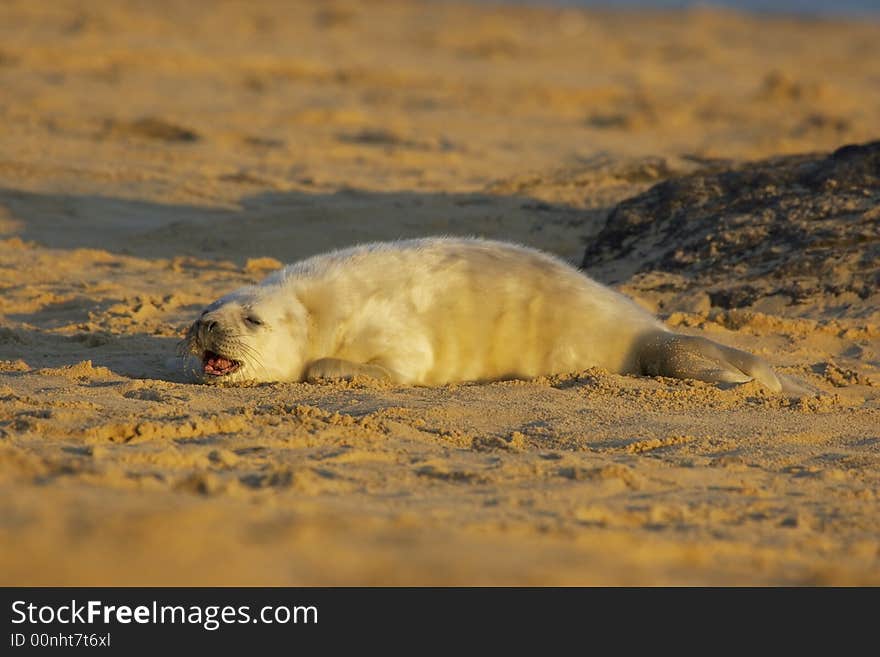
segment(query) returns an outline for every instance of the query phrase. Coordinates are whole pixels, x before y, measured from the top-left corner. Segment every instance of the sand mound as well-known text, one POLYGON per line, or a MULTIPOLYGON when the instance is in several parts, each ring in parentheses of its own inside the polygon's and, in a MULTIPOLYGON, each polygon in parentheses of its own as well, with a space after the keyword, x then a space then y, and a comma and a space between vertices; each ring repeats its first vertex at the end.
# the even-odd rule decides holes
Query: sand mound
POLYGON ((702 287, 709 295, 712 305, 727 309, 751 306, 761 297, 781 295, 786 304, 803 304, 821 297, 862 302, 880 290, 880 141, 863 145, 844 147, 825 157, 795 156, 765 160, 665 181, 636 197, 620 203, 609 216, 605 227, 585 252, 583 267, 600 270, 608 262, 625 260, 628 273, 669 272, 682 276, 685 288, 702 287))

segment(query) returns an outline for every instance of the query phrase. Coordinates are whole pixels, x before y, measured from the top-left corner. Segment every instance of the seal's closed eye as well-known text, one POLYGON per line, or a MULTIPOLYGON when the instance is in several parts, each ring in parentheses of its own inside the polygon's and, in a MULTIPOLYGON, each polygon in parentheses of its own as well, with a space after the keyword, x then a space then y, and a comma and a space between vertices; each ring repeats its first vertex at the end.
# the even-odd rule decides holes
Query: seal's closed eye
POLYGON ((257 317, 252 315, 248 315, 244 318, 246 323, 252 326, 259 326, 263 325, 263 321, 257 317))

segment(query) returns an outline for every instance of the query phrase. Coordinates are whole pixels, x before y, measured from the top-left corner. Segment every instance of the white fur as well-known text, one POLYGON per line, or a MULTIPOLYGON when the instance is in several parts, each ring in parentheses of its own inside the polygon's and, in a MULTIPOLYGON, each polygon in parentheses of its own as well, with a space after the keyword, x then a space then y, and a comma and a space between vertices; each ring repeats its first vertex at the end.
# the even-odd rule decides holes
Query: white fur
POLYGON ((639 373, 638 344, 647 336, 667 331, 658 321, 627 298, 598 283, 558 258, 526 247, 501 242, 458 238, 430 238, 358 246, 310 258, 273 273, 258 286, 243 288, 212 304, 202 319, 214 319, 234 335, 221 352, 243 363, 239 371, 222 379, 230 381, 299 381, 305 379, 310 363, 325 358, 380 366, 401 383, 430 384, 515 377, 522 378, 599 366, 618 373, 639 373), (242 318, 254 312, 265 324, 250 328, 242 318))

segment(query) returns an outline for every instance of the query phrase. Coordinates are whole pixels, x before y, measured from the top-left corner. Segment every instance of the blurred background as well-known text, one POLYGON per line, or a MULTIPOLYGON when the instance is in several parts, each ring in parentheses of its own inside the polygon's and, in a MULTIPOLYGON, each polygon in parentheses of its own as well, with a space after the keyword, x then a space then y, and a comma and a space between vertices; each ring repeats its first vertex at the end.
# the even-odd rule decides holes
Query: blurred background
POLYGON ((613 203, 671 174, 687 172, 702 162, 827 150, 876 137, 880 114, 880 22, 848 14, 870 7, 855 0, 828 5, 832 18, 811 18, 819 2, 728 3, 789 13, 755 13, 688 3, 683 10, 612 9, 577 3, 394 1, 116 2, 62 0, 39 6, 25 0, 9 0, 0 4, 0 117, 4 157, 0 177, 0 205, 29 219, 20 236, 58 246, 98 246, 139 255, 200 254, 241 261, 244 251, 289 260, 344 242, 442 232, 464 232, 524 239, 576 261, 613 203), (266 239, 290 226, 293 207, 302 240, 266 239), (479 199, 455 199, 456 194, 489 194, 496 208, 479 199), (85 216, 101 225, 101 230, 84 230, 77 218, 85 216), (130 199, 124 224, 115 220, 122 199, 130 199))
POLYGON ((721 7, 767 13, 782 13, 819 16, 850 15, 876 15, 880 10, 875 0, 842 0, 834 2, 823 0, 716 0, 709 2, 702 2, 698 0, 604 0, 528 0, 482 0, 489 2, 503 2, 517 4, 572 6, 613 9, 618 8, 636 9, 641 8, 681 9, 699 7, 721 7))

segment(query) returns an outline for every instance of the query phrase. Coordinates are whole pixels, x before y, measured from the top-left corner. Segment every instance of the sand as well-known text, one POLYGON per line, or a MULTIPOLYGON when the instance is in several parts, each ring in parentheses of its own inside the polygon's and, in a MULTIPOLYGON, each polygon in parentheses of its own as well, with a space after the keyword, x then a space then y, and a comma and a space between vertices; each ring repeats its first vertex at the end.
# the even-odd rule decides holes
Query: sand
MULTIPOLYGON (((875 290, 876 190, 865 180, 864 238, 839 240, 849 263, 861 259, 860 288, 811 287, 807 296, 787 295, 774 271, 730 258, 718 269, 672 267, 650 247, 613 251, 615 227, 605 223, 617 203, 665 220, 642 194, 659 184, 792 153, 826 154, 839 146, 876 139, 880 105, 880 24, 751 16, 723 11, 607 12, 403 3, 7 2, 0 7, 0 583, 20 585, 705 584, 880 584, 880 307, 875 290), (592 274, 632 295, 679 329, 754 352, 818 393, 793 399, 748 384, 728 390, 697 382, 619 376, 595 370, 535 380, 420 388, 361 381, 328 385, 282 384, 218 388, 190 384, 176 367, 174 345, 202 305, 295 259, 362 240, 463 233, 520 241, 580 263, 589 244, 603 244, 592 274), (746 296, 726 294, 725 280, 749 287, 746 296)), ((787 267, 804 254, 783 244, 773 253, 787 267)), ((667 252, 690 235, 664 227, 667 252)), ((737 227, 735 212, 723 207, 725 227, 737 227)), ((717 253, 737 255, 724 234, 717 253)))

